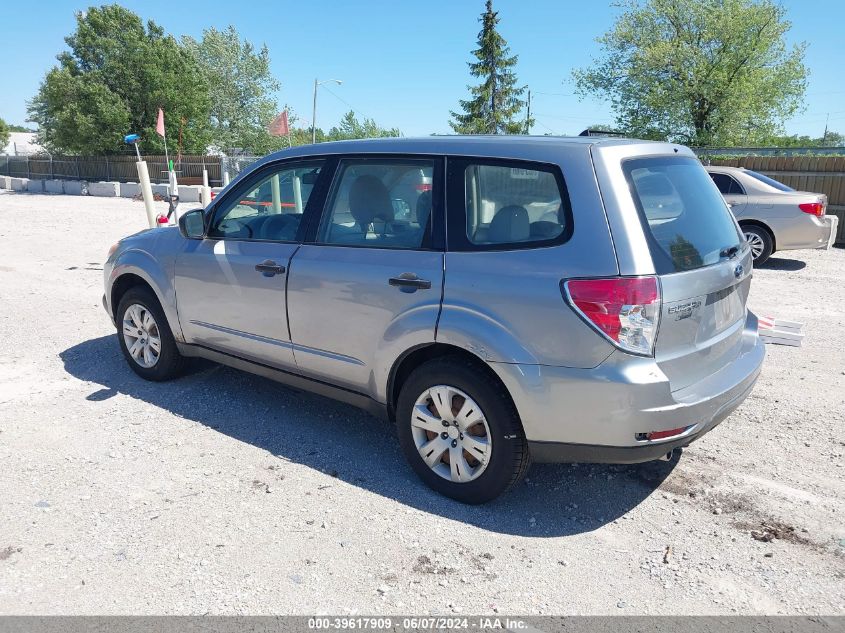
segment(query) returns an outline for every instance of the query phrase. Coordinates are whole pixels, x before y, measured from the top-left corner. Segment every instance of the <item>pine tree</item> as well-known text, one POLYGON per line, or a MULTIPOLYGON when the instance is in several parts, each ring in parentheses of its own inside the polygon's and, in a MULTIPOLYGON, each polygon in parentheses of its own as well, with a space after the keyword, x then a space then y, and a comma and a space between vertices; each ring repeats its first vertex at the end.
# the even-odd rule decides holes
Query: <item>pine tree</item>
POLYGON ((516 74, 512 70, 518 59, 517 55, 510 56, 510 48, 496 29, 499 20, 498 13, 493 11, 492 0, 487 0, 486 9, 479 20, 483 24, 478 36, 478 48, 472 52, 478 61, 468 63, 471 76, 484 78, 479 86, 468 86, 472 99, 459 101, 464 113, 451 112, 453 119, 449 124, 455 132, 462 134, 520 134, 529 129, 532 122, 516 118, 526 103, 520 98, 525 90, 525 86, 518 87, 516 74))

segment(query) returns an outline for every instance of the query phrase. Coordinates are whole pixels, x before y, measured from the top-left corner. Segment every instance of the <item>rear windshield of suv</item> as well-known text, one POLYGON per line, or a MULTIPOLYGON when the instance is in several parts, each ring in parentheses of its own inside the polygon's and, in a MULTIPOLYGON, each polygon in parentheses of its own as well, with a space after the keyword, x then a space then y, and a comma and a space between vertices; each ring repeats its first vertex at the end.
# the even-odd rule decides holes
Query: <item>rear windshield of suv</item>
POLYGON ((634 200, 640 212, 650 245, 656 269, 659 274, 690 270, 717 263, 726 250, 739 245, 741 238, 724 200, 699 161, 691 157, 670 156, 631 159, 624 161, 623 168, 634 200))

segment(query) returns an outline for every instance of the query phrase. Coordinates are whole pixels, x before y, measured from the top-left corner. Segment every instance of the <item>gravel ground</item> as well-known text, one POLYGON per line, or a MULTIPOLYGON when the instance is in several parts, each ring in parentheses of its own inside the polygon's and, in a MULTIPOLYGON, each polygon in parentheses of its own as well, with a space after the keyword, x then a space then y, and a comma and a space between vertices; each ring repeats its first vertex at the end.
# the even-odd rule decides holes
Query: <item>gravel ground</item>
POLYGON ((301 614, 305 613, 728 614, 845 614, 845 354, 843 350, 845 250, 780 254, 755 274, 750 303, 755 311, 803 321, 806 335, 804 348, 771 346, 758 387, 738 411, 675 462, 629 467, 574 465, 536 465, 518 490, 484 507, 467 507, 440 497, 423 486, 404 463, 391 428, 356 409, 225 368, 202 363, 184 379, 165 384, 143 383, 123 362, 111 324, 101 308, 102 262, 112 242, 145 226, 143 205, 133 201, 0 193, 0 614, 301 614))

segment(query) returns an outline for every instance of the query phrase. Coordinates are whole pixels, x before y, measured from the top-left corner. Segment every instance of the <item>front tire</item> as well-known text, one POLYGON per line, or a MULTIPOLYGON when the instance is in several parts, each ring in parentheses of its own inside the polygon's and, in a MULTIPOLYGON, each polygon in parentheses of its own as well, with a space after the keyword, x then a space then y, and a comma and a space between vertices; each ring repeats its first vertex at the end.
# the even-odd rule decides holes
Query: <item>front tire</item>
POLYGON ((411 467, 426 484, 439 493, 467 504, 480 504, 491 500, 513 488, 523 479, 530 465, 530 457, 523 429, 513 403, 500 383, 483 368, 458 358, 445 357, 427 362, 414 370, 402 386, 396 409, 397 432, 402 449, 411 467))
POLYGON ((773 241, 772 237, 766 229, 755 225, 746 225, 741 227, 744 235, 750 246, 752 251, 753 262, 755 266, 761 265, 767 261, 773 252, 773 241))
POLYGON ((185 360, 179 352, 171 330, 161 307, 155 295, 147 288, 138 286, 129 289, 120 300, 117 311, 117 334, 121 350, 132 370, 144 379, 152 381, 166 381, 178 376, 184 368, 185 360))

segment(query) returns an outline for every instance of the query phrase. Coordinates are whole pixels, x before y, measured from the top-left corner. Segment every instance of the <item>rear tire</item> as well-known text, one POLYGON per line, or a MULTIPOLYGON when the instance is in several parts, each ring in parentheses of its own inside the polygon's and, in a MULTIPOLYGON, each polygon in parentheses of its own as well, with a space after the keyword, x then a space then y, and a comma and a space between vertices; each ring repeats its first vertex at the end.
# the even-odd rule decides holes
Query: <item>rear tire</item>
POLYGON ((117 334, 120 347, 131 369, 144 379, 152 381, 167 381, 182 374, 186 360, 179 352, 168 322, 156 297, 150 289, 139 286, 129 288, 120 300, 116 314, 117 334))
POLYGON ((402 386, 396 408, 397 431, 401 447, 411 467, 426 484, 439 493, 467 504, 480 504, 491 500, 515 487, 524 477, 530 465, 530 455, 522 426, 514 404, 500 383, 482 368, 471 362, 455 357, 447 357, 428 361, 413 371, 402 386), (434 398, 446 399, 446 407, 438 410, 434 398))
POLYGON ((755 266, 761 265, 767 261, 773 252, 773 240, 771 234, 764 228, 754 225, 746 225, 741 227, 744 235, 752 250, 753 262, 755 266))

